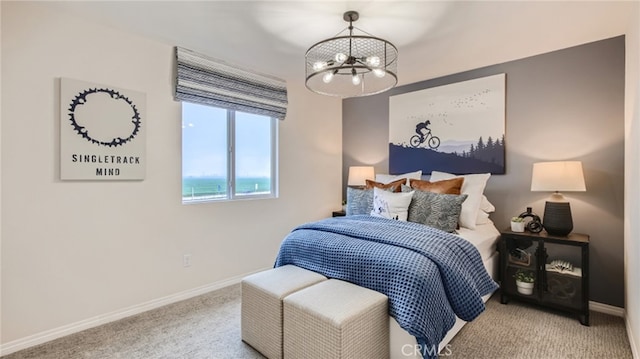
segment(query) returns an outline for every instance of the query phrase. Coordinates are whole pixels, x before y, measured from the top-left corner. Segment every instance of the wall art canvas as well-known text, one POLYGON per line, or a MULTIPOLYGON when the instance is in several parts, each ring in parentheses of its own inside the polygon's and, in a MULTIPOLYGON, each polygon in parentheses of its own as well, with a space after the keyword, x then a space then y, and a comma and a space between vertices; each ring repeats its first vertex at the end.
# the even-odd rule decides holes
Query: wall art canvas
POLYGON ((141 92, 65 78, 60 80, 60 163, 60 175, 62 180, 144 180, 146 171, 146 95, 141 92))
POLYGON ((389 130, 389 174, 397 174, 421 170, 427 175, 433 170, 457 174, 480 173, 505 174, 505 73, 486 77, 402 94, 390 97, 389 130))

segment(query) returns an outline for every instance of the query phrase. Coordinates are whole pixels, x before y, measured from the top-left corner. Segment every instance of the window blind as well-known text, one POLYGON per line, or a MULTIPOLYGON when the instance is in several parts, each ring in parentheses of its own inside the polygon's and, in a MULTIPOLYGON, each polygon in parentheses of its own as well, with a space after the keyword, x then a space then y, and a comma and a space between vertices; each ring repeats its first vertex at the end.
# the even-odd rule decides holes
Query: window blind
POLYGON ((220 60, 180 47, 176 47, 176 71, 177 75, 174 98, 178 100, 208 105, 249 113, 272 117, 283 120, 285 116, 288 102, 286 85, 285 81, 249 70, 230 65, 220 60))

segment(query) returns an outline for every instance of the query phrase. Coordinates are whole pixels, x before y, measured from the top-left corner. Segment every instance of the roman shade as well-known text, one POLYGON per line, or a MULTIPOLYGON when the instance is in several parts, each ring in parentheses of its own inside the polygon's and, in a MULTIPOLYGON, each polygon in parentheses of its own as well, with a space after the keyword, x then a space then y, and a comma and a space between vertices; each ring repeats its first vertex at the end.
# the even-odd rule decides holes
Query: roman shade
POLYGON ((249 70, 230 65, 220 60, 180 47, 176 47, 176 70, 175 99, 177 100, 219 107, 249 113, 272 117, 283 120, 285 116, 288 102, 286 85, 285 81, 249 70))

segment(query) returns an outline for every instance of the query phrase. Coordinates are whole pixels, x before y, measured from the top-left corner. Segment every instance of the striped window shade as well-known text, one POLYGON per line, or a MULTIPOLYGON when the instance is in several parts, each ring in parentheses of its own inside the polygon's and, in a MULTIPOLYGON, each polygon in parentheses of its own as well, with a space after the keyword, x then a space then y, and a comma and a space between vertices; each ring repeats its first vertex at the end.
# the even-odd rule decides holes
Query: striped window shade
POLYGON ((184 48, 176 47, 176 69, 177 77, 175 91, 175 100, 185 101, 224 108, 248 113, 272 117, 283 120, 285 116, 288 102, 286 85, 285 81, 249 70, 230 65, 222 61, 184 48))

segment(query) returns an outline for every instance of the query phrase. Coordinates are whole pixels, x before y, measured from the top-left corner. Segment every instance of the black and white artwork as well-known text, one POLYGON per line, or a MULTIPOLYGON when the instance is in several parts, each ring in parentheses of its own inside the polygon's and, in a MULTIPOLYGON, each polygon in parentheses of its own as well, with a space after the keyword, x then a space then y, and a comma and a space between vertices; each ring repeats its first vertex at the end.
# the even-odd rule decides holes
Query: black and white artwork
POLYGON ((505 73, 402 94, 390 97, 389 128, 389 174, 398 174, 421 170, 425 175, 434 170, 457 174, 482 173, 505 174, 505 73))
POLYGON ((145 129, 146 123, 146 95, 140 92, 66 78, 62 78, 60 90, 61 107, 60 122, 60 142, 61 180, 144 180, 146 169, 145 157, 146 153, 145 129))

